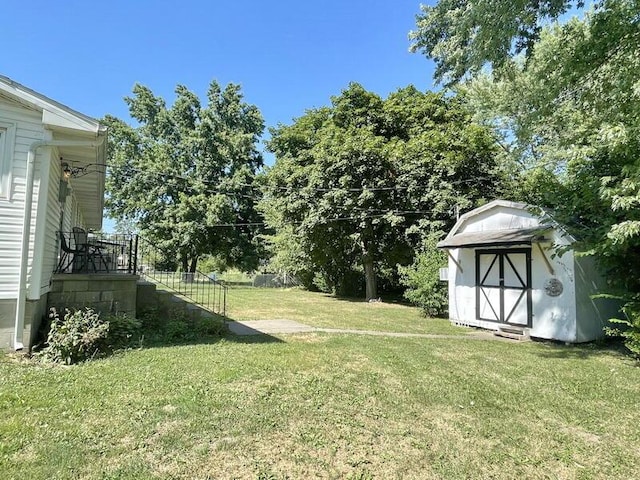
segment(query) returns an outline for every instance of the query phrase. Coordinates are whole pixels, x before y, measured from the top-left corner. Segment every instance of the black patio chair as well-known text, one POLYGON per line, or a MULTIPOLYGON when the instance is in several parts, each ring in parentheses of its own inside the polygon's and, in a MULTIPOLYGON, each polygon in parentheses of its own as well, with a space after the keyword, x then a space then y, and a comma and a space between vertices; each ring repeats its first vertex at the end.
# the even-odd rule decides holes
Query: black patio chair
MULTIPOLYGON (((91 263, 94 273, 98 271, 96 264, 96 259, 98 259, 98 266, 103 265, 106 272, 109 272, 107 257, 103 251, 104 247, 94 242, 90 242, 87 231, 80 227, 74 227, 72 228, 76 250, 78 251, 81 259, 80 266, 76 271, 88 271, 89 263, 91 263)), ((74 262, 74 271, 76 270, 74 262)))
POLYGON ((64 232, 58 232, 62 251, 56 270, 57 273, 62 273, 72 266, 72 272, 75 270, 77 265, 81 265, 87 260, 82 260, 86 257, 83 257, 84 254, 83 250, 71 248, 67 242, 64 232))

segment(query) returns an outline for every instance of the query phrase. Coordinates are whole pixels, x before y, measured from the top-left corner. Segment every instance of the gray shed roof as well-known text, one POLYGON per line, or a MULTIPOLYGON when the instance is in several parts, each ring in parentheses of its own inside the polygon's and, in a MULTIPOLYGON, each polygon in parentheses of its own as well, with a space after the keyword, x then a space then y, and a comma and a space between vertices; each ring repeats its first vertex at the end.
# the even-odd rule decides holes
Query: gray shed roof
POLYGON ((525 245, 530 245, 535 242, 545 241, 544 234, 552 228, 550 226, 519 229, 513 229, 491 230, 463 233, 457 234, 443 240, 437 244, 438 248, 446 249, 494 246, 525 245))

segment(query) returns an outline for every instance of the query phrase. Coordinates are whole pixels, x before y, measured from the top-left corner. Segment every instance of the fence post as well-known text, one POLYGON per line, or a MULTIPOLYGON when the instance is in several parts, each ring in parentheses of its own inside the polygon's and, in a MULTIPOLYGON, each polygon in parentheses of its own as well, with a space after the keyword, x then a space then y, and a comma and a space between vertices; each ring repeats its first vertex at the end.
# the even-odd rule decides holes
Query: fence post
POLYGON ((135 254, 133 257, 133 272, 134 274, 138 272, 138 235, 137 235, 133 238, 135 238, 135 245, 136 243, 135 250, 135 254))
POLYGON ((226 325, 226 292, 226 286, 223 286, 223 320, 226 325))

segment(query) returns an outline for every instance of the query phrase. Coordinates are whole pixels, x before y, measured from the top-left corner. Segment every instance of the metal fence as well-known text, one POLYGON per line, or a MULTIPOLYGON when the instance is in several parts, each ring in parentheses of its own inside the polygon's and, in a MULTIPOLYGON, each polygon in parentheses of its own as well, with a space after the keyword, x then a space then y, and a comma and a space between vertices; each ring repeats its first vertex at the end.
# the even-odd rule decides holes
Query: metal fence
POLYGON ((55 273, 68 273, 137 274, 149 281, 158 285, 158 288, 168 290, 183 297, 205 309, 217 314, 226 316, 227 285, 200 272, 177 272, 175 254, 163 251, 141 237, 133 234, 108 234, 87 232, 79 227, 70 232, 58 232, 59 246, 58 262, 55 273))
POLYGON ((226 317, 227 286, 222 282, 210 277, 199 271, 191 272, 180 272, 175 268, 176 256, 170 253, 162 251, 143 238, 139 236, 137 254, 137 273, 149 281, 156 284, 160 289, 164 288, 185 298, 205 309, 226 317))

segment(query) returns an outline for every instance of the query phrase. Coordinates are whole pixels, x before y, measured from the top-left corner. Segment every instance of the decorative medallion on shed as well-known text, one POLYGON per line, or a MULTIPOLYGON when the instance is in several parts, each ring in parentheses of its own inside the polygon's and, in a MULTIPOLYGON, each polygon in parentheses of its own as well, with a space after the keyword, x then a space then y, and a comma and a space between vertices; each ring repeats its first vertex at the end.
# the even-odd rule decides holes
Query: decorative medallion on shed
POLYGON ((563 285, 561 281, 556 278, 550 278, 545 282, 544 287, 545 293, 549 296, 556 297, 562 294, 563 290, 563 285))

